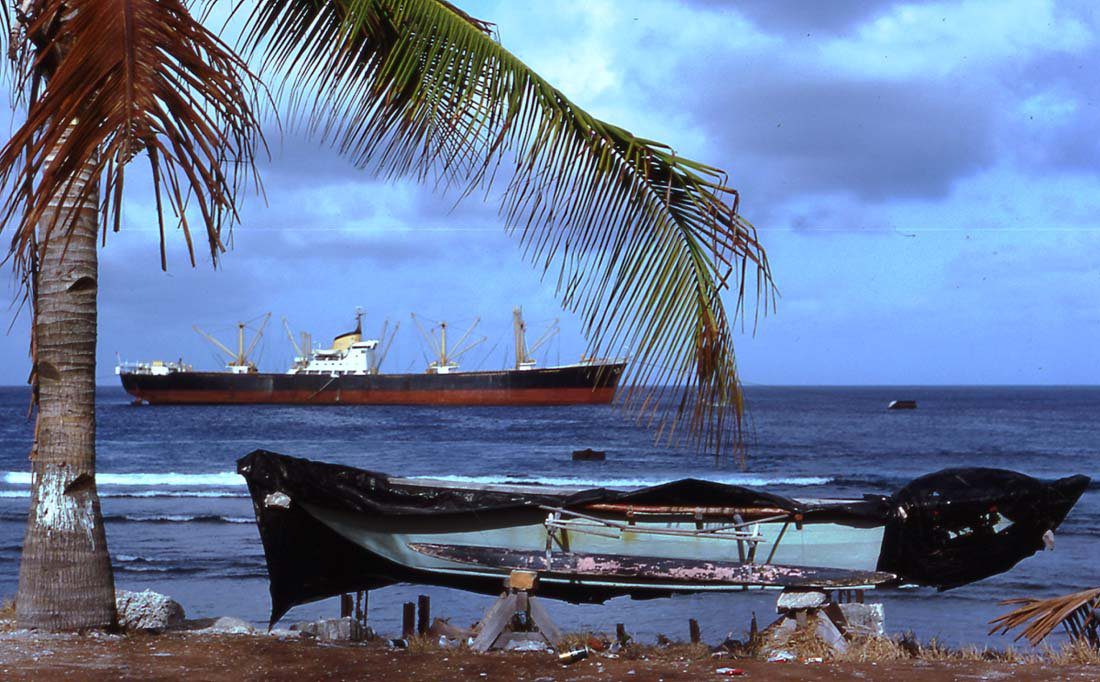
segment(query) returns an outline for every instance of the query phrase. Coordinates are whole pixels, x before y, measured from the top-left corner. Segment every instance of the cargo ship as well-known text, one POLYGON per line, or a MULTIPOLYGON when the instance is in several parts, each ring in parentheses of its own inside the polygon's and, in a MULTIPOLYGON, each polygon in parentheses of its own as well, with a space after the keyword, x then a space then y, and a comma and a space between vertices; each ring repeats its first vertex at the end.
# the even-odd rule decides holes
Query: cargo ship
POLYGON ((297 354, 291 367, 283 373, 260 372, 247 357, 255 347, 270 314, 249 346, 245 346, 245 324, 239 324, 236 353, 199 328, 195 329, 231 358, 223 371, 198 371, 183 362, 118 363, 116 373, 136 404, 244 404, 373 405, 536 406, 611 403, 625 366, 624 361, 581 358, 579 363, 539 368, 531 355, 547 338, 547 334, 528 349, 521 309, 514 311, 515 367, 497 371, 462 371, 456 360, 483 340, 469 341, 472 326, 453 348, 448 349, 446 323, 438 324, 439 338, 421 328, 422 335, 433 345, 437 356, 422 373, 383 373, 380 367, 394 337, 383 332, 380 339, 363 339, 361 313, 357 313, 355 330, 334 337, 331 348, 315 348, 305 333, 300 346, 286 328, 297 354))

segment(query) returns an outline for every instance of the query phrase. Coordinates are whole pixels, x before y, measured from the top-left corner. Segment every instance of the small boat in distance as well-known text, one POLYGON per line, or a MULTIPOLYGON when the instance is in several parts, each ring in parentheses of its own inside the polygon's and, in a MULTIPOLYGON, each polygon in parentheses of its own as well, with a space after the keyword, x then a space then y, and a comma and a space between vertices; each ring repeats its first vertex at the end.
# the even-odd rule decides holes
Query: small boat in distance
POLYGON ((913 400, 894 400, 889 403, 887 410, 902 410, 917 409, 917 401, 913 400))
POLYGON ((196 326, 196 330, 230 358, 224 371, 197 371, 182 362, 121 363, 115 368, 125 390, 135 398, 134 404, 257 404, 264 403, 326 405, 529 405, 610 404, 625 366, 624 361, 589 359, 570 365, 538 367, 531 354, 557 330, 552 329, 528 349, 521 309, 513 311, 516 357, 514 369, 494 371, 460 371, 458 359, 484 339, 470 339, 473 326, 454 344, 448 347, 446 322, 438 324, 439 338, 416 324, 437 355, 423 373, 383 373, 380 369, 398 328, 387 334, 388 322, 379 339, 363 339, 361 313, 356 314, 356 329, 336 336, 330 348, 313 348, 309 335, 303 334, 301 346, 286 327, 297 354, 286 373, 261 373, 249 359, 271 314, 267 315, 252 342, 245 346, 245 324, 239 324, 236 352, 196 326))
POLYGON ((534 485, 489 485, 391 477, 384 474, 257 450, 239 460, 237 470, 247 481, 265 553, 272 597, 272 624, 295 605, 353 591, 373 589, 400 582, 446 586, 492 594, 499 593, 502 578, 514 569, 538 572, 541 595, 576 602, 601 602, 618 595, 641 597, 750 588, 819 589, 914 584, 947 589, 999 574, 1053 542, 1053 534, 1090 482, 1084 475, 1045 482, 1013 471, 983 468, 949 469, 915 479, 892 495, 866 495, 857 499, 794 499, 763 491, 702 480, 686 479, 638 489, 575 488, 534 485))

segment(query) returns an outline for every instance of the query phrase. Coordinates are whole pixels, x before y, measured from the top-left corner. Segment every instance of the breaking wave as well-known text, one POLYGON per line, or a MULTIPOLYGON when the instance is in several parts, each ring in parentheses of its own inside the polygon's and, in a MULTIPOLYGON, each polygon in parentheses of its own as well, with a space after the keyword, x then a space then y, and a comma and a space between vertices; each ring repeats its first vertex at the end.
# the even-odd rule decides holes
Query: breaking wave
POLYGON ((108 515, 104 517, 105 521, 115 523, 199 523, 222 524, 253 524, 254 519, 243 517, 214 515, 158 514, 127 514, 125 515, 108 515))
MULTIPOLYGON (((602 478, 598 479, 573 477, 538 477, 526 475, 465 476, 457 475, 445 475, 441 476, 425 476, 403 477, 412 480, 431 480, 454 483, 466 483, 492 485, 537 485, 575 487, 636 488, 658 485, 671 482, 680 479, 674 478, 602 478)), ((732 485, 759 487, 778 485, 793 486, 816 486, 829 484, 834 480, 830 477, 812 476, 774 477, 747 475, 735 475, 731 476, 706 477, 709 481, 732 485)))
MULTIPOLYGON (((161 486, 184 487, 244 487, 245 480, 235 472, 223 472, 192 474, 166 472, 164 473, 96 473, 97 484, 105 486, 161 486)), ((24 471, 10 471, 3 473, 2 482, 11 485, 29 486, 31 482, 31 473, 24 471)))
MULTIPOLYGON (((142 491, 99 491, 100 498, 158 498, 162 497, 175 498, 248 498, 247 492, 216 491, 158 490, 144 490, 142 491)), ((0 498, 29 498, 30 494, 29 488, 20 490, 0 490, 0 498)))

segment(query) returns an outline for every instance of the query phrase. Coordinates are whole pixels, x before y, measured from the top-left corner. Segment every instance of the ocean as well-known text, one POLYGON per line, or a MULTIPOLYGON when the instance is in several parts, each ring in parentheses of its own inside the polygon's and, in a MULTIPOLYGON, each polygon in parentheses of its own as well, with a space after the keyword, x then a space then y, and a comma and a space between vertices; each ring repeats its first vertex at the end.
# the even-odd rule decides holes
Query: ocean
MULTIPOLYGON (((1001 466, 1046 479, 1080 473, 1098 478, 1097 451, 1100 446, 1100 387, 758 387, 748 387, 750 444, 746 466, 654 444, 653 436, 613 407, 497 408, 234 406, 131 406, 122 388, 102 387, 98 392, 98 482, 118 588, 153 589, 178 599, 191 618, 231 615, 266 625, 270 606, 263 553, 244 482, 235 472, 235 460, 257 447, 399 475, 483 482, 541 481, 555 484, 638 486, 691 476, 756 487, 791 496, 820 497, 890 493, 919 475, 954 466, 1001 466), (608 451, 606 462, 571 462, 570 451, 587 447, 608 451), (918 400, 916 411, 888 412, 885 405, 897 398, 918 400)), ((887 629, 956 644, 1007 646, 1012 638, 987 635, 989 620, 1007 609, 997 603, 1008 597, 1051 596, 1097 585, 1100 496, 1094 482, 1058 532, 1055 551, 1036 554, 1005 574, 943 593, 924 588, 875 590, 867 598, 885 603, 887 629)), ((552 615, 565 630, 612 631, 619 621, 638 639, 650 642, 659 634, 686 640, 689 618, 697 619, 708 642, 743 636, 754 613, 762 626, 773 620, 775 592, 756 591, 636 601, 620 597, 600 606, 546 602, 552 615)), ((0 387, 0 596, 11 597, 17 589, 19 555, 28 504, 28 461, 33 425, 26 417, 28 390, 0 387)), ((428 593, 434 613, 462 626, 476 621, 492 601, 490 597, 415 585, 398 585, 370 593, 371 626, 382 634, 399 632, 402 603, 428 593)), ((281 624, 339 614, 335 599, 292 609, 281 624)))

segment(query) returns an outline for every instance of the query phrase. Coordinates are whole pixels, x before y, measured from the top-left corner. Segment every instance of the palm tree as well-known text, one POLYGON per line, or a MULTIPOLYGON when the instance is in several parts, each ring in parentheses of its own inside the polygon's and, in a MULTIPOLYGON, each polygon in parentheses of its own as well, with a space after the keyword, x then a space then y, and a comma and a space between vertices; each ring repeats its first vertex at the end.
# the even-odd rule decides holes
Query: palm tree
MULTIPOLYGON (((758 294, 770 294, 770 273, 754 228, 737 213, 738 198, 721 172, 589 115, 501 46, 490 26, 443 0, 259 0, 233 5, 243 19, 241 46, 267 79, 281 79, 276 93, 314 132, 364 167, 392 176, 411 174, 462 194, 485 191, 499 200, 503 222, 520 239, 531 262, 556 280, 564 307, 581 315, 593 355, 632 354, 627 402, 671 438, 685 436, 718 456, 739 444, 742 403, 730 326, 720 294, 732 280, 739 311, 752 272, 758 294)), ((244 181, 257 180, 251 160, 263 143, 253 111, 263 88, 236 54, 190 15, 185 0, 24 0, 11 21, 18 90, 27 96, 29 116, 0 153, 0 179, 9 191, 0 220, 12 234, 11 255, 25 281, 32 312, 32 383, 38 407, 31 498, 16 615, 23 626, 62 629, 107 626, 113 619, 113 588, 94 479, 94 372, 96 237, 119 228, 124 169, 139 154, 148 159, 161 220, 161 266, 165 268, 164 213, 171 211, 192 255, 191 227, 201 225, 216 265, 244 181)))

